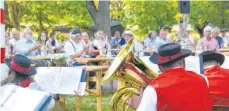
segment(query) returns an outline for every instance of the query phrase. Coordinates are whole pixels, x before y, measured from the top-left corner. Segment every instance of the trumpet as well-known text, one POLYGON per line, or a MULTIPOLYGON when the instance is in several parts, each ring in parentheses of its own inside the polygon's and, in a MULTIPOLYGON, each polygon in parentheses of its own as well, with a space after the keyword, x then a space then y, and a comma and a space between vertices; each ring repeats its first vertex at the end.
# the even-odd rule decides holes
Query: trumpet
POLYGON ((146 87, 150 81, 151 81, 157 76, 148 66, 143 63, 139 57, 134 55, 133 47, 133 43, 134 39, 131 39, 126 46, 122 49, 109 68, 108 71, 105 76, 103 82, 106 81, 111 78, 115 78, 119 80, 117 81, 123 83, 119 88, 115 94, 113 96, 110 102, 110 107, 111 111, 120 111, 120 106, 123 111, 127 111, 130 107, 130 106, 127 101, 132 97, 137 94, 139 94, 140 90, 142 87, 146 87), (113 64, 120 64, 116 66, 118 67, 112 67, 113 64), (115 61, 116 59, 121 61, 119 62, 121 63, 115 63, 118 61, 115 61), (110 76, 110 78, 108 77, 106 76, 110 76))

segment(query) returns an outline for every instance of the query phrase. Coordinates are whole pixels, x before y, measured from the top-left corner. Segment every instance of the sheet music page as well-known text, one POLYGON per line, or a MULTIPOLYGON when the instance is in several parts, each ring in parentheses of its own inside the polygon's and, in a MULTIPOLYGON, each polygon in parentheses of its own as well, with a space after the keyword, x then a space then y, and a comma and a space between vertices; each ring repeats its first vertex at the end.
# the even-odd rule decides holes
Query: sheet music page
POLYGON ((80 80, 82 73, 82 68, 70 67, 40 67, 38 68, 37 69, 37 73, 34 78, 35 78, 36 82, 46 91, 53 94, 62 94, 71 95, 75 94, 74 91, 74 90, 77 91, 79 86, 80 80))
MULTIPOLYGON (((2 95, 5 96, 10 94, 11 96, 8 97, 7 101, 5 101, 3 105, 0 109, 2 111, 39 111, 39 109, 35 109, 41 104, 44 104, 41 102, 43 102, 50 96, 47 93, 35 90, 32 90, 28 88, 17 87, 15 88, 10 87, 13 85, 5 85, 7 86, 3 86, 3 90, 6 90, 4 91, 3 91, 2 95), (8 94, 5 94, 6 93, 8 94)), ((15 86, 14 84, 13 86, 15 86)), ((2 97, 1 98, 2 100, 2 97)))
POLYGON ((80 82, 79 87, 77 91, 77 95, 82 96, 84 95, 86 87, 86 82, 80 82))
POLYGON ((199 56, 187 56, 189 57, 185 58, 186 68, 184 69, 195 72, 199 74, 200 74, 200 65, 199 56))
MULTIPOLYGON (((4 80, 7 76, 9 69, 6 65, 7 64, 0 64, 1 69, 0 72, 0 81, 4 80)), ((0 85, 1 85, 1 84, 0 83, 0 85)))
POLYGON ((229 56, 225 56, 225 60, 221 67, 227 69, 229 69, 229 56))
POLYGON ((160 74, 157 72, 160 72, 158 66, 158 65, 153 63, 149 60, 150 56, 144 56, 139 58, 143 61, 141 62, 145 62, 143 63, 148 66, 151 70, 157 74, 160 74))

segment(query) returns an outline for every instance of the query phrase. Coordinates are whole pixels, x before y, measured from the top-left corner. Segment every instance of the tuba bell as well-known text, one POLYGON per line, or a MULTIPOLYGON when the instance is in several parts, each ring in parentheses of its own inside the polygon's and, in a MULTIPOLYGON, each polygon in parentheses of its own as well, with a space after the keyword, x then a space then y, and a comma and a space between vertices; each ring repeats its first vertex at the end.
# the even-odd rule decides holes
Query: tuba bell
POLYGON ((146 65, 140 58, 141 57, 136 56, 134 51, 133 48, 134 38, 132 38, 127 44, 120 52, 114 60, 108 70, 102 82, 103 83, 107 82, 109 80, 114 78, 118 80, 118 89, 114 95, 113 96, 110 102, 110 107, 111 111, 120 111, 120 107, 123 111, 127 111, 130 106, 127 101, 135 95, 138 95, 140 92, 142 87, 146 87, 150 81, 157 77, 157 74, 146 65))

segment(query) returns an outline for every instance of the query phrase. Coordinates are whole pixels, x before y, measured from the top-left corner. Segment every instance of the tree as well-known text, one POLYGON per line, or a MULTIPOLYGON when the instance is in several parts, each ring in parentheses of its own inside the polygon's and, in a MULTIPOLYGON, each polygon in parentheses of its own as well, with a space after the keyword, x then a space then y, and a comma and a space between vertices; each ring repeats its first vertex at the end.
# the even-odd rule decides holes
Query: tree
POLYGON ((191 7, 190 20, 191 24, 193 24, 199 33, 202 38, 203 34, 203 28, 210 23, 215 26, 217 26, 223 28, 228 28, 229 22, 228 23, 229 19, 229 2, 227 1, 191 1, 191 7), (228 27, 225 27, 226 26, 228 27))
POLYGON ((33 29, 34 31, 49 30, 54 26, 59 25, 66 25, 70 28, 77 27, 75 26, 82 27, 87 26, 93 22, 85 6, 85 2, 83 1, 11 1, 5 1, 7 8, 6 6, 5 14, 6 22, 7 26, 12 26, 10 27, 19 29, 23 25, 30 25, 33 29))
POLYGON ((118 15, 121 21, 124 26, 129 26, 125 28, 130 28, 136 27, 135 31, 135 34, 141 37, 145 37, 149 31, 154 30, 158 30, 164 26, 166 25, 170 26, 179 22, 177 21, 176 21, 175 17, 178 12, 178 3, 173 1, 163 2, 165 1, 123 1, 121 4, 122 9, 121 10, 118 15))
POLYGON ((102 30, 109 36, 107 37, 111 37, 110 20, 110 5, 109 7, 110 1, 102 1, 100 0, 98 5, 98 9, 97 9, 94 1, 86 1, 86 6, 92 18, 97 29, 98 30, 102 30))

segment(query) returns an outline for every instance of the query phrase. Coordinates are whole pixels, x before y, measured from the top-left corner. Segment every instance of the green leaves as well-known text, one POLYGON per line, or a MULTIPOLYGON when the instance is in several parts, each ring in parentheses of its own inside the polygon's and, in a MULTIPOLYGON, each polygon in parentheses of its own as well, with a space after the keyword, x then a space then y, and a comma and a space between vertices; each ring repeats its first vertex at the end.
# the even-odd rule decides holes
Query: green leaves
POLYGON ((38 31, 50 29, 52 26, 59 25, 68 25, 69 27, 73 27, 77 26, 81 27, 86 26, 93 23, 93 22, 85 6, 85 1, 23 1, 15 2, 7 1, 6 3, 10 5, 14 5, 15 4, 19 7, 19 11, 21 15, 17 18, 20 20, 20 24, 30 24, 34 30, 34 31, 38 31))

